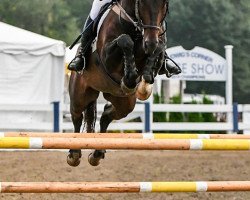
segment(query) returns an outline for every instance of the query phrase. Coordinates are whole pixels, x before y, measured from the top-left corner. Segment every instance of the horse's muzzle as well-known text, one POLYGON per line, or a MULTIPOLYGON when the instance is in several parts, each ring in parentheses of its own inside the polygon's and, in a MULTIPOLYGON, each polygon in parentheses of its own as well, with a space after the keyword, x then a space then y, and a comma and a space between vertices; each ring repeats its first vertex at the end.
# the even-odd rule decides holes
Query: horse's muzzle
POLYGON ((154 53, 154 52, 158 46, 159 44, 159 40, 157 39, 153 40, 145 40, 144 43, 144 50, 146 54, 150 54, 150 55, 154 53))

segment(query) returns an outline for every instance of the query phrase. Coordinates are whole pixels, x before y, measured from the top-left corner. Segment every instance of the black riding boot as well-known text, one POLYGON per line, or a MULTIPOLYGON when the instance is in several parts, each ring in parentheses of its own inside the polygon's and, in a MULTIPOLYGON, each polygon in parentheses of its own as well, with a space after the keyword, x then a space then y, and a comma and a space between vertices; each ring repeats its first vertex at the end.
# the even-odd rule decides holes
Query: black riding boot
POLYGON ((165 65, 164 68, 166 71, 165 73, 167 77, 171 77, 173 75, 177 75, 181 73, 182 71, 178 64, 167 55, 167 53, 165 53, 164 57, 164 61, 163 65, 165 65))
POLYGON ((81 38, 81 43, 78 52, 76 56, 70 63, 68 66, 68 69, 74 71, 79 71, 83 70, 86 66, 86 62, 85 55, 91 45, 92 42, 95 37, 96 33, 94 33, 93 22, 93 20, 89 17, 88 17, 85 23, 83 30, 84 31, 81 38))
MULTIPOLYGON (((160 69, 158 73, 160 75, 165 74, 168 78, 172 76, 172 75, 176 75, 181 73, 182 71, 178 64, 173 60, 170 58, 166 52, 165 50, 164 56, 164 60, 163 64, 160 69)), ((163 33, 162 38, 165 44, 167 43, 167 35, 164 31, 164 35, 163 33)), ((167 22, 165 21, 166 22, 162 24, 163 26, 163 30, 167 30, 167 22)))

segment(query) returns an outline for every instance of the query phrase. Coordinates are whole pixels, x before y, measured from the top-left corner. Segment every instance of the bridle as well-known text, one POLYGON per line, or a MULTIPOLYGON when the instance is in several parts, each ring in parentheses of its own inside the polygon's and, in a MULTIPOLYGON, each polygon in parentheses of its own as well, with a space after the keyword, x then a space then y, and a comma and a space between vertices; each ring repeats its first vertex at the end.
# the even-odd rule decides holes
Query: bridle
MULTIPOLYGON (((140 0, 136 0, 135 3, 135 13, 136 21, 130 16, 118 1, 115 2, 115 3, 120 10, 124 15, 126 17, 125 20, 129 21, 133 24, 136 29, 142 33, 142 35, 144 34, 144 30, 147 29, 155 29, 159 31, 163 30, 162 29, 162 24, 165 19, 165 18, 167 14, 168 10, 166 12, 160 24, 160 26, 151 25, 145 24, 143 23, 139 13, 139 4, 140 0)), ((121 14, 120 12, 120 16, 121 18, 121 14)), ((166 2, 167 4, 167 1, 166 2)))
POLYGON ((153 25, 147 25, 143 24, 143 23, 140 17, 139 10, 139 0, 136 0, 135 5, 135 14, 137 21, 138 26, 142 29, 152 29, 161 30, 161 27, 153 25))

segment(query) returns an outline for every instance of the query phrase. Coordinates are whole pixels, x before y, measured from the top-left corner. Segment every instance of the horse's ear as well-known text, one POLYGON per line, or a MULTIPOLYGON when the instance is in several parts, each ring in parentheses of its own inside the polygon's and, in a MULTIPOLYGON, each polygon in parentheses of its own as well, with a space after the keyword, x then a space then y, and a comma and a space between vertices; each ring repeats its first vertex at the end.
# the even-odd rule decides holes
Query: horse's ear
POLYGON ((166 0, 167 12, 169 15, 169 1, 171 0, 166 0))

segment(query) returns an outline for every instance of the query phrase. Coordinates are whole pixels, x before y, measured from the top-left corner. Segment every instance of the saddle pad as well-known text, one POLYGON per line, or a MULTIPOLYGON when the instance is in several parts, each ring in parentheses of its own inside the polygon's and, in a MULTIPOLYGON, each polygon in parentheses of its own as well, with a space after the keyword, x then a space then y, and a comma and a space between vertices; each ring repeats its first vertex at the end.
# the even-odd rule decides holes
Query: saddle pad
POLYGON ((100 29, 105 19, 109 13, 112 8, 112 7, 108 9, 107 9, 103 15, 102 16, 98 23, 97 30, 97 35, 95 39, 93 40, 92 47, 92 52, 95 52, 97 47, 96 48, 97 42, 97 37, 98 39, 100 29))

